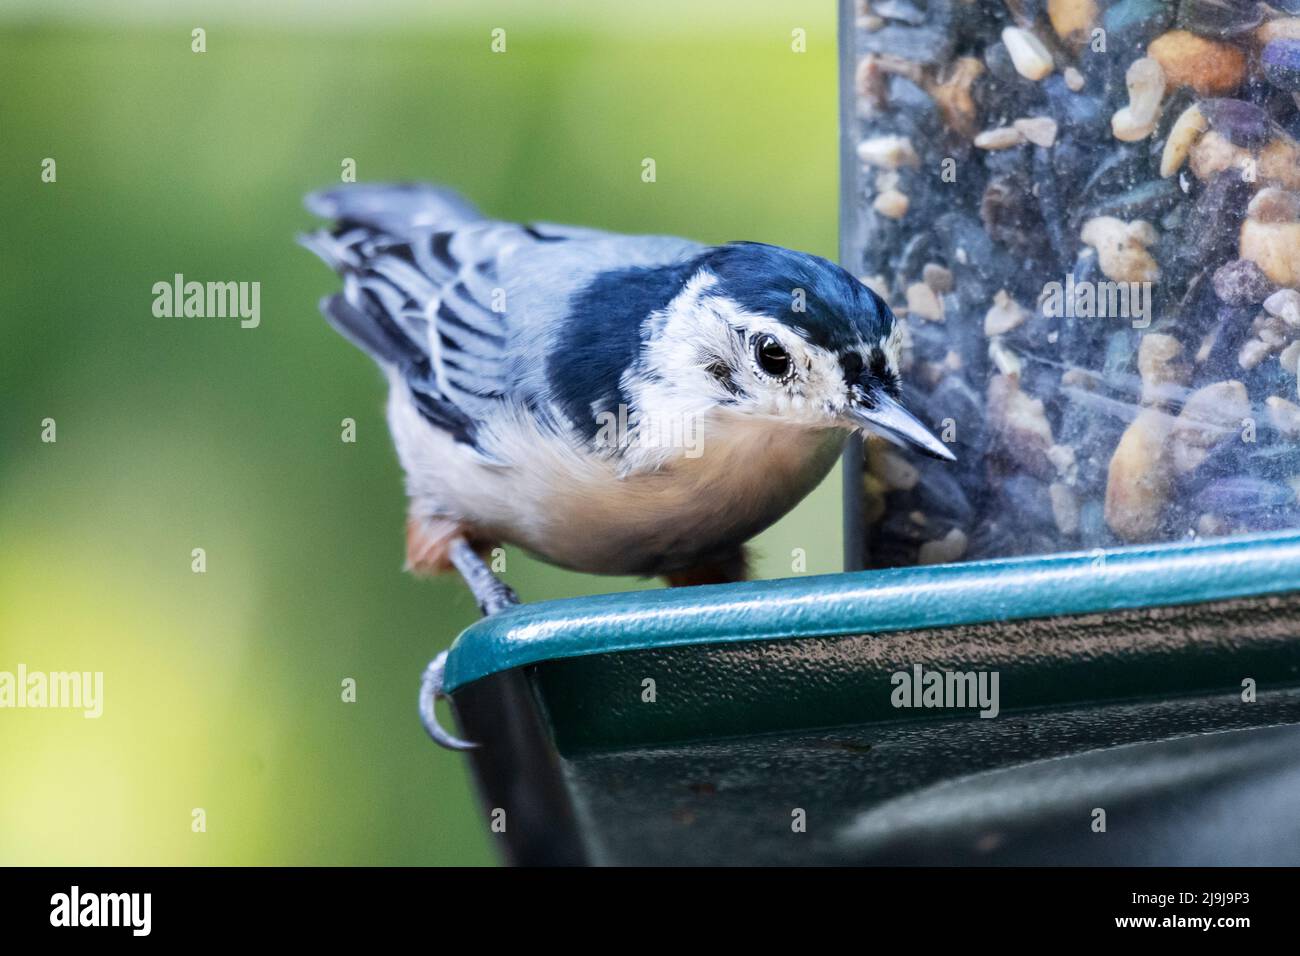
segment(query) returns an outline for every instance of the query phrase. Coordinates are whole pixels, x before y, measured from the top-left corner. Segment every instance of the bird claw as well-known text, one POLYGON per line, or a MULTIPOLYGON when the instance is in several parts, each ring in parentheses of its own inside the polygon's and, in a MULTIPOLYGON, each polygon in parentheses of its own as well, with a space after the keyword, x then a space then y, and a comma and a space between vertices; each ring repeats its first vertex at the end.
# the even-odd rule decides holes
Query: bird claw
POLYGON ((476 597, 477 606, 483 616, 489 616, 507 607, 521 602, 514 590, 503 583, 498 582, 500 589, 495 589, 489 594, 481 598, 476 597))

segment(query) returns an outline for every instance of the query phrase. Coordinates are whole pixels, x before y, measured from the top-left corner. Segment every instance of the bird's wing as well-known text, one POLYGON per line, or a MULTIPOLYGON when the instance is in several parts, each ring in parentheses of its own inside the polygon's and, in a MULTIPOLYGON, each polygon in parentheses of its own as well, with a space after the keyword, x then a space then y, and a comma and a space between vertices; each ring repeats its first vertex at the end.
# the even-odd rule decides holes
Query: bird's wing
POLYGON ((455 193, 429 185, 355 185, 310 195, 305 202, 311 211, 338 221, 333 228, 301 236, 299 241, 343 276, 343 292, 322 299, 321 311, 338 331, 381 363, 399 369, 418 408, 428 421, 466 443, 474 446, 477 427, 506 393, 508 331, 503 305, 494 307, 499 294, 497 260, 504 251, 521 244, 560 241, 588 232, 583 230, 542 232, 535 228, 491 221, 455 193))
POLYGON ((343 277, 343 292, 323 299, 321 310, 338 331, 383 364, 399 369, 425 419, 476 448, 476 432, 505 399, 537 408, 546 402, 550 388, 540 375, 545 355, 572 293, 602 271, 618 266, 648 265, 677 258, 698 247, 683 240, 655 237, 626 237, 592 229, 544 224, 525 225, 488 220, 464 199, 446 189, 416 185, 392 186, 355 184, 307 197, 308 209, 338 221, 335 226, 299 238, 343 277))

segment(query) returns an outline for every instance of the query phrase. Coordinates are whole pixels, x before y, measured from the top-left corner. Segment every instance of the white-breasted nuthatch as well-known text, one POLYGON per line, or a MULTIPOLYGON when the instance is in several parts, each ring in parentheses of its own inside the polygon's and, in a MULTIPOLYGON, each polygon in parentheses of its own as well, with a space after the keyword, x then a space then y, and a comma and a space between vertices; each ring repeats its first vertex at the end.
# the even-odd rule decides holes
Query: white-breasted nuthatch
POLYGON ((407 535, 408 567, 423 571, 445 570, 454 558, 453 543, 481 548, 508 541, 565 568, 604 574, 663 575, 678 584, 743 578, 745 542, 780 518, 825 477, 850 434, 863 429, 950 461, 954 456, 898 401, 901 328, 884 302, 843 268, 813 255, 749 241, 711 247, 672 237, 617 235, 589 229, 494 222, 449 190, 429 186, 357 184, 311 195, 307 207, 338 225, 300 238, 343 277, 343 292, 322 300, 321 309, 337 330, 376 359, 389 379, 388 419, 411 498, 407 535))

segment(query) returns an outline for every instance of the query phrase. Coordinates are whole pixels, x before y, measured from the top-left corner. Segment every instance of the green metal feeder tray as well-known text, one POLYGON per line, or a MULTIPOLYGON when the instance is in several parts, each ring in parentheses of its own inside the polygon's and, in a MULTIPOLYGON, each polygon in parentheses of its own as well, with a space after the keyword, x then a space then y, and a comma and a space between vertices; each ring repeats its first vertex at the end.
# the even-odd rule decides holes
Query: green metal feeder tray
POLYGON ((463 736, 482 745, 470 753, 486 812, 504 811, 503 853, 511 862, 629 864, 984 863, 1297 864, 1300 856, 1300 533, 1287 532, 1198 543, 631 593, 513 606, 466 629, 448 652, 443 680, 463 736), (978 706, 899 706, 919 671, 997 676, 997 715, 981 718, 978 706))

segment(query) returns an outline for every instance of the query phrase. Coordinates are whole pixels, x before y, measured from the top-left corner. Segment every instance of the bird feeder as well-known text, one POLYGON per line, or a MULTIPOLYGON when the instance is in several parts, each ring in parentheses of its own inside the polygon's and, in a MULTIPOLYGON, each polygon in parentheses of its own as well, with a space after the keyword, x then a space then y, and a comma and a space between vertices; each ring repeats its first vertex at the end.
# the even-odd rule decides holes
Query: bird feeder
POLYGON ((436 737, 467 750, 502 857, 514 863, 916 863, 1297 864, 1300 824, 1285 796, 1300 772, 1300 416, 1295 357, 1300 354, 1300 202, 1299 13, 1292 3, 963 3, 952 0, 841 3, 842 261, 907 321, 908 398, 958 455, 957 465, 914 461, 877 442, 851 444, 845 459, 845 574, 517 604, 461 555, 489 612, 429 668, 422 710, 436 737), (458 727, 453 737, 432 720, 432 699, 449 696, 458 727))

